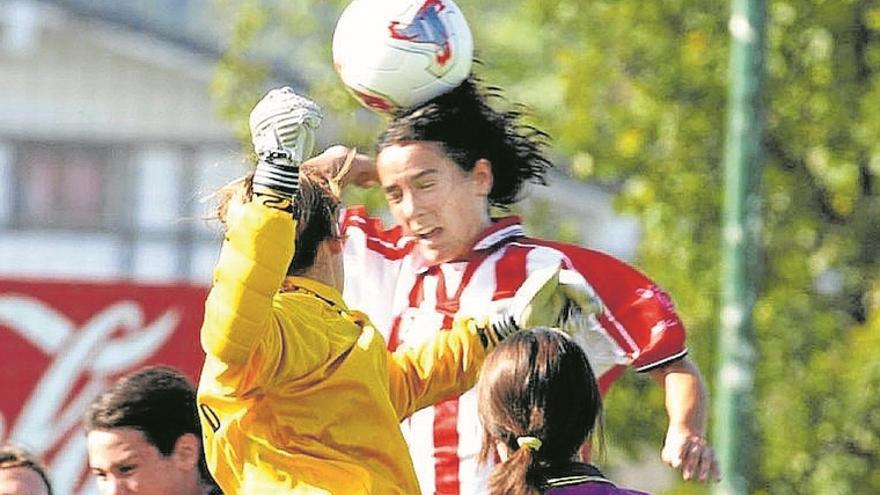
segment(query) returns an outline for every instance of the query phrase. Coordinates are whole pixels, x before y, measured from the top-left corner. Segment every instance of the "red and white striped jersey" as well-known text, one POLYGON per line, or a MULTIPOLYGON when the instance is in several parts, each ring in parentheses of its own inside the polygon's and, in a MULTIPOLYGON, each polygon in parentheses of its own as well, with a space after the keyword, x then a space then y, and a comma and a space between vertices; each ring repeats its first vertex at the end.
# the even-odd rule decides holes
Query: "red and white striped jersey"
MULTIPOLYGON (((471 316, 489 315, 507 308, 517 290, 531 273, 554 265, 576 271, 593 287, 606 307, 598 323, 573 336, 585 349, 603 392, 627 366, 646 371, 683 357, 686 353, 684 328, 668 296, 649 279, 632 267, 606 254, 576 246, 527 237, 518 217, 499 218, 481 234, 466 260, 427 266, 420 257, 414 238, 403 236, 400 227, 386 230, 379 219, 368 217, 361 207, 347 209, 341 222, 345 240, 345 300, 350 306, 366 312, 392 348, 402 345, 417 345, 450 323, 456 315, 471 316)), ((475 391, 470 392, 417 412, 402 424, 423 494, 485 494, 490 466, 478 467, 477 461, 482 435, 477 413, 475 391)))

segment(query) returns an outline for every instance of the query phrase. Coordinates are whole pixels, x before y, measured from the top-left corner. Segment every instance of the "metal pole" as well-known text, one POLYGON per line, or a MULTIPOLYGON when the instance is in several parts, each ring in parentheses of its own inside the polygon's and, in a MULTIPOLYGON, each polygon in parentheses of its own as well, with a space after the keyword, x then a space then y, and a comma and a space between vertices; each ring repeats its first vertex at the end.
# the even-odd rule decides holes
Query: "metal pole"
POLYGON ((724 165, 725 173, 722 237, 721 308, 718 342, 718 369, 714 407, 714 440, 718 449, 722 480, 713 491, 716 495, 747 494, 754 469, 753 392, 755 353, 752 336, 751 322, 759 267, 761 146, 763 127, 762 102, 763 58, 766 7, 764 0, 733 0, 729 25, 731 36, 728 106, 724 165))

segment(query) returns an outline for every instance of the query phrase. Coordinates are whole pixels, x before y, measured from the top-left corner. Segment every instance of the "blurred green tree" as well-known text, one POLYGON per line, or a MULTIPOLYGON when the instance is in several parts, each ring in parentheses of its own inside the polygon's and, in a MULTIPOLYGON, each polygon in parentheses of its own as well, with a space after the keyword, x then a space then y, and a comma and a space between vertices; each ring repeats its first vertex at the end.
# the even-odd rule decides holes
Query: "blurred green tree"
MULTIPOLYGON (((757 434, 752 451, 759 467, 750 480, 754 494, 880 493, 880 338, 880 100, 880 2, 868 0, 781 0, 770 3, 767 52, 765 163, 763 174, 763 268, 753 320, 759 354, 755 387, 757 434)), ((634 0, 514 0, 507 2, 472 1, 458 3, 472 22, 482 78, 507 90, 508 99, 529 105, 535 122, 555 137, 552 153, 560 167, 576 179, 614 186, 618 210, 639 217, 643 232, 636 264, 671 292, 688 327, 690 351, 711 384, 718 312, 719 232, 728 42, 727 21, 728 3, 717 0, 646 2, 634 0)), ((265 90, 271 68, 253 62, 255 54, 281 57, 310 82, 310 93, 339 116, 337 124, 347 142, 369 149, 382 120, 358 110, 332 72, 330 49, 333 22, 347 1, 218 0, 234 24, 230 48, 218 67, 214 88, 222 114, 236 121, 244 134, 247 111, 265 90)), ((611 443, 635 454, 645 442, 659 453, 665 427, 659 390, 646 378, 629 375, 611 390, 608 400, 608 431, 611 443)), ((683 483, 669 493, 702 493, 706 488, 683 483)), ((361 193, 354 199, 379 204, 382 198, 374 192, 361 193)))

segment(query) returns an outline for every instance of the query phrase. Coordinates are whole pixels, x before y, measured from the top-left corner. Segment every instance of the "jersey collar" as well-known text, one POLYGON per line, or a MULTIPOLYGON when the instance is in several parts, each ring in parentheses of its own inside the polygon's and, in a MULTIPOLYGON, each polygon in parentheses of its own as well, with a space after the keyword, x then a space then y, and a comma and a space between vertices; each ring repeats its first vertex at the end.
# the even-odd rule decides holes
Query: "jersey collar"
POLYGON ((305 290, 324 300, 332 305, 336 306, 343 310, 349 311, 340 293, 335 288, 323 283, 312 279, 296 276, 289 276, 285 278, 283 285, 285 291, 296 290, 297 288, 305 290))
MULTIPOLYGON (((451 262, 464 262, 469 261, 478 255, 478 252, 491 249, 513 238, 525 236, 525 231, 522 225, 521 217, 514 215, 492 219, 492 223, 479 233, 466 259, 455 260, 451 262)), ((422 273, 432 268, 420 257, 417 247, 415 247, 413 261, 416 273, 422 273)))
POLYGON ((544 490, 588 483, 602 483, 617 486, 609 480, 593 465, 580 463, 573 463, 572 465, 564 467, 561 469, 550 469, 547 477, 544 482, 544 490))
POLYGON ((494 219, 492 223, 485 229, 481 232, 473 246, 472 251, 477 251, 491 248, 500 243, 514 237, 521 237, 525 235, 525 231, 521 224, 521 220, 519 216, 513 215, 505 217, 494 219))

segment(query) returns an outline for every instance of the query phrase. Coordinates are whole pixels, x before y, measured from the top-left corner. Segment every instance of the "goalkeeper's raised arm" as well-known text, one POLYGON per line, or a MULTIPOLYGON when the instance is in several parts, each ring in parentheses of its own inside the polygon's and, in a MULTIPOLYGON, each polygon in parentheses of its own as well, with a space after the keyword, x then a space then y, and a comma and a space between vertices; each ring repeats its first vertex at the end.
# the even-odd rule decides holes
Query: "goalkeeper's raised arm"
MULTIPOLYGON (((288 87, 269 92, 255 107, 250 117, 251 131, 258 159, 255 172, 240 184, 230 186, 221 210, 226 229, 226 237, 214 275, 214 282, 207 301, 205 320, 201 334, 202 345, 206 353, 228 363, 244 364, 267 334, 277 330, 278 320, 272 317, 273 299, 286 276, 295 270, 294 241, 296 221, 292 215, 296 205, 314 199, 311 186, 304 197, 300 192, 299 164, 312 152, 315 130, 321 121, 321 111, 315 103, 294 93, 288 87)), ((298 259, 315 256, 307 252, 299 254, 298 259)))

